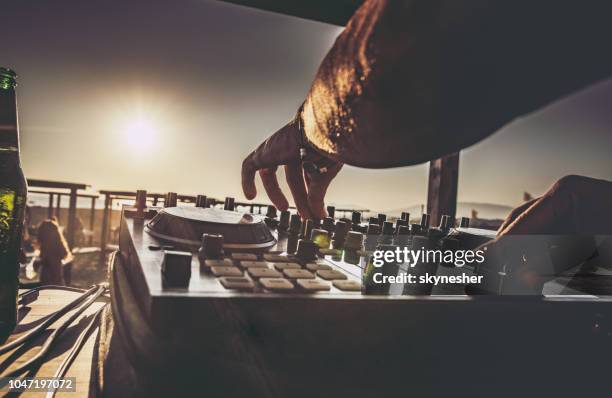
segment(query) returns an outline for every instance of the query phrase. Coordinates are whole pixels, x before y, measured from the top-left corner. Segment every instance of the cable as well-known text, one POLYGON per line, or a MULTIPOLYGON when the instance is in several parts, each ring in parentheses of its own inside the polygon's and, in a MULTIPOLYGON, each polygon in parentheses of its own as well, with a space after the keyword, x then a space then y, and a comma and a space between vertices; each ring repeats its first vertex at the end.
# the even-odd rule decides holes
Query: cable
POLYGON ((81 293, 86 291, 86 289, 83 289, 74 287, 58 285, 41 285, 43 286, 36 287, 28 290, 19 294, 19 297, 21 297, 34 292, 34 291, 49 290, 63 290, 77 292, 81 292, 81 293))
MULTIPOLYGON (((107 305, 103 305, 94 315, 93 318, 83 332, 79 336, 77 340, 71 348, 70 352, 63 360, 53 376, 55 378, 63 378, 75 359, 90 335, 98 326, 98 322, 101 314, 107 305)), ((45 398, 53 398, 58 390, 54 389, 47 392, 45 398)))
POLYGON ((47 328, 47 327, 84 301, 87 297, 96 292, 99 288, 98 286, 94 286, 79 297, 56 312, 35 328, 26 334, 0 347, 0 355, 5 353, 42 334, 47 328))
POLYGON ((61 325, 56 329, 53 332, 47 339, 37 354, 17 368, 8 373, 2 377, 12 378, 16 377, 32 366, 42 361, 61 334, 92 304, 104 293, 106 289, 104 286, 100 286, 90 298, 83 304, 61 325))

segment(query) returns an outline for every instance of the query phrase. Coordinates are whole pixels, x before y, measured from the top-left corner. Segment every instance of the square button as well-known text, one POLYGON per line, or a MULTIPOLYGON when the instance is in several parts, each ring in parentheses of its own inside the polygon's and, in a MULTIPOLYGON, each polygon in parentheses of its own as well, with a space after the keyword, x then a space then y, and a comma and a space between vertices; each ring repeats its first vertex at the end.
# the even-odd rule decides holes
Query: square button
POLYGON ((286 279, 282 278, 261 278, 259 281, 264 288, 273 291, 290 291, 294 290, 294 286, 291 282, 286 279))
POLYGON ((297 284, 303 289, 307 291, 329 291, 331 287, 329 283, 321 281, 314 279, 298 279, 297 284))
POLYGON ((284 268, 283 273, 287 278, 294 279, 314 279, 315 275, 309 271, 308 270, 300 269, 285 269, 284 268))
POLYGON ((255 254, 251 253, 232 253, 230 257, 234 260, 245 261, 257 261, 257 257, 255 254))
POLYGON ((361 283, 355 281, 343 280, 334 280, 332 283, 334 287, 344 291, 361 291, 361 283))
POLYGON ((254 278, 281 278, 283 275, 279 272, 275 270, 268 268, 260 268, 254 267, 256 268, 249 268, 247 269, 247 273, 254 278))
POLYGON ((289 262, 291 261, 289 257, 290 256, 275 254, 267 253, 263 255, 264 260, 272 262, 289 262))
POLYGON ((252 290, 254 287, 254 283, 249 278, 243 277, 222 277, 218 279, 226 289, 241 290, 252 290))
POLYGON ((347 276, 341 272, 336 270, 319 270, 315 273, 320 277, 327 280, 346 280, 347 276))
POLYGON ((306 269, 313 272, 320 270, 329 270, 333 269, 329 265, 321 263, 307 263, 306 265, 306 269))
POLYGON ((212 269, 211 270, 214 275, 219 277, 224 276, 243 276, 243 272, 238 268, 233 266, 214 266, 210 268, 212 269))
POLYGON ((268 268, 268 264, 264 261, 241 261, 240 264, 243 268, 268 268))
POLYGON ((231 260, 227 259, 209 259, 205 260, 204 265, 208 267, 219 266, 233 266, 233 264, 231 260))
POLYGON ((299 264, 295 263, 274 263, 274 268, 278 270, 278 271, 282 271, 286 269, 301 269, 301 267, 299 264))

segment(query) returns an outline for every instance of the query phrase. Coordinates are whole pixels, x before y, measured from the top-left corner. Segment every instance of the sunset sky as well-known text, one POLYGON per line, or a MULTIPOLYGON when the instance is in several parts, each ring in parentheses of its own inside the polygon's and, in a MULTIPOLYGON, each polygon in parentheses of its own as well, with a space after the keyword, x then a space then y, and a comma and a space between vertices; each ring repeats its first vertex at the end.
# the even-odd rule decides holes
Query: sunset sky
MULTIPOLYGON (((156 0, 108 1, 57 0, 43 7, 40 1, 22 0, 3 4, 0 31, 3 41, 0 65, 17 70, 23 164, 27 177, 93 184, 94 189, 142 189, 243 198, 240 186, 240 162, 255 146, 291 118, 305 96, 320 62, 342 28, 214 1, 198 0, 156 0)), ((511 124, 489 138, 461 153, 459 200, 518 205, 525 190, 537 195, 558 178, 569 173, 612 179, 612 80, 608 80, 511 124)), ((365 170, 346 166, 328 192, 328 201, 385 210, 423 203, 426 195, 427 165, 384 170, 365 170)))

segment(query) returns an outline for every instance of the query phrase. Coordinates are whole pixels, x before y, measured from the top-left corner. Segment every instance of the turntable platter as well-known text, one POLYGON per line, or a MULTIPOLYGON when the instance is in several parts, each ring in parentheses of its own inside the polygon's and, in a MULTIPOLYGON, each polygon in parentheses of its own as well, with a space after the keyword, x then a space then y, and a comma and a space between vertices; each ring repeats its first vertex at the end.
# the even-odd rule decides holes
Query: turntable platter
POLYGON ((196 248, 200 246, 202 234, 206 233, 224 235, 224 249, 263 249, 271 247, 276 243, 276 239, 264 221, 262 217, 250 214, 213 208, 189 207, 167 207, 159 210, 157 214, 147 223, 146 230, 149 234, 161 240, 175 244, 184 245, 196 248))

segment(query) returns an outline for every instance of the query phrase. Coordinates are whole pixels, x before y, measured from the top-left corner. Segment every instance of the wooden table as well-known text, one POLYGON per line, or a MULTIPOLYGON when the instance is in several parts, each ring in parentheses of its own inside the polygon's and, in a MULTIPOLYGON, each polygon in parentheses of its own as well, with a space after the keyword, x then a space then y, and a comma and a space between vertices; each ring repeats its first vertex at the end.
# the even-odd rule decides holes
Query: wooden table
MULTIPOLYGON (((44 318, 77 298, 81 294, 74 292, 55 290, 41 290, 38 299, 27 306, 19 308, 19 322, 14 332, 9 338, 9 342, 17 338, 39 324, 44 318)), ((65 377, 76 377, 76 392, 58 392, 55 397, 87 397, 95 395, 97 381, 96 377, 97 371, 95 367, 96 353, 96 343, 99 330, 99 325, 90 335, 75 360, 70 367, 65 377)), ((33 376, 38 377, 52 377, 63 360, 68 354, 72 346, 82 331, 86 329, 96 311, 106 304, 107 298, 101 297, 81 314, 64 332, 46 357, 46 362, 42 364, 33 376)), ((76 310, 72 310, 50 326, 47 332, 36 338, 33 342, 27 343, 26 351, 20 356, 12 361, 6 369, 0 368, 2 374, 9 372, 28 360, 39 351, 46 338, 70 316, 76 310)), ((44 397, 47 392, 24 392, 19 396, 26 397, 44 397)), ((0 362, 12 356, 13 352, 21 349, 19 348, 0 356, 0 362)), ((6 396, 10 393, 2 392, 2 396, 6 396)))

